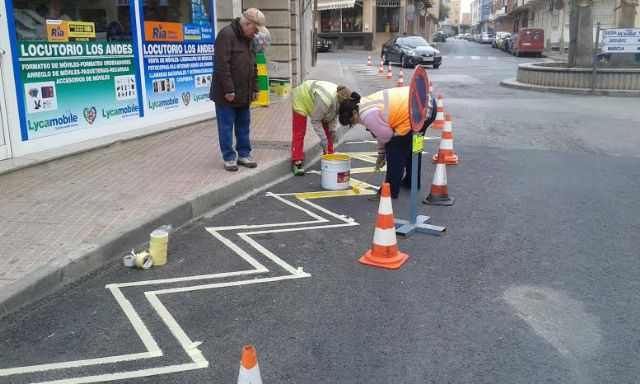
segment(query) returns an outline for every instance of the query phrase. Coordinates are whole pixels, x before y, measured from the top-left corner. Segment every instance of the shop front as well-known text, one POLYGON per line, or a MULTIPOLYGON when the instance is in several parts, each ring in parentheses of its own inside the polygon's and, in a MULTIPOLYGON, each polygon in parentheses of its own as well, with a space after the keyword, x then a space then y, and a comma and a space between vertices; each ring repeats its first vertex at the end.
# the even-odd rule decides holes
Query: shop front
POLYGON ((338 49, 371 50, 373 37, 372 29, 370 21, 365 20, 363 8, 363 1, 332 1, 318 2, 319 18, 319 36, 332 41, 332 45, 338 49))
POLYGON ((2 145, 9 146, 14 157, 88 140, 149 127, 167 128, 183 124, 186 119, 213 118, 213 105, 207 98, 213 70, 214 34, 213 0, 14 0, 5 2, 7 18, 0 18, 0 41, 11 41, 10 47, 0 46, 7 54, 0 56, 5 104, 0 103, 0 124, 6 120, 5 136, 0 136, 0 157, 2 145))

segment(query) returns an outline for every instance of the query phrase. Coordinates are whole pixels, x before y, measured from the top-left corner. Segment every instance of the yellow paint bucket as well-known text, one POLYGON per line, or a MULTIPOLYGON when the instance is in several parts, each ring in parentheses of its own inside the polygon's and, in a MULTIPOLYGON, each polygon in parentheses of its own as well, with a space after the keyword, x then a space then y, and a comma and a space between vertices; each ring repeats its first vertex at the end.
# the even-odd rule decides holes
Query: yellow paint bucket
POLYGON ((350 186, 350 178, 351 156, 344 154, 327 154, 321 156, 321 181, 323 189, 338 190, 348 189, 350 186))

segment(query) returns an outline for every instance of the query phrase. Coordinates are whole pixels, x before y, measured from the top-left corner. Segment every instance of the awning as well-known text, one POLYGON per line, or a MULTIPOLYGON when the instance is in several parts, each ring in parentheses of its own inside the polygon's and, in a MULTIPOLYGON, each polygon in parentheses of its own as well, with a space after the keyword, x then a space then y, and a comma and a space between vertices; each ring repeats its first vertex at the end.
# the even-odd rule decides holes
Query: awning
POLYGON ((352 8, 355 6, 355 0, 318 0, 318 10, 329 10, 333 9, 352 8))
POLYGON ((401 0, 376 0, 376 6, 381 7, 400 7, 401 0))

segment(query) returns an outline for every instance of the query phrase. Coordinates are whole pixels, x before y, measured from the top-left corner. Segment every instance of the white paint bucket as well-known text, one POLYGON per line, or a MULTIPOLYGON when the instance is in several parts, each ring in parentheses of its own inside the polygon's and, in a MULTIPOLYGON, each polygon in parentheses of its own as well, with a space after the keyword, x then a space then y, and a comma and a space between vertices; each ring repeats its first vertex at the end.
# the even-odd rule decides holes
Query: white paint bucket
POLYGON ((323 189, 336 190, 343 190, 349 188, 350 184, 350 175, 351 157, 344 154, 329 154, 321 156, 321 180, 323 189))

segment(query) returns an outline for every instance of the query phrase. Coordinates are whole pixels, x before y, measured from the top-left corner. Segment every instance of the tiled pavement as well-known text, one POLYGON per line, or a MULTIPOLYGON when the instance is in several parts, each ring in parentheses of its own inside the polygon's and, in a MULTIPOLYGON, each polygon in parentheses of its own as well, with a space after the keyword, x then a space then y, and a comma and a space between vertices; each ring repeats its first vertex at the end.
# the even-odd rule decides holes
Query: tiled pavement
MULTIPOLYGON (((241 168, 237 173, 223 170, 215 119, 120 143, 18 170, 0 175, 0 292, 30 275, 43 266, 59 264, 71 253, 91 244, 100 243, 101 237, 119 230, 135 221, 162 211, 178 199, 186 199, 200 191, 210 191, 236 182, 290 158, 291 112, 290 102, 286 99, 266 107, 252 109, 251 137, 254 157, 260 166, 256 169, 241 168)), ((342 72, 339 64, 326 63, 318 67, 310 77, 338 80, 342 72)), ((309 128, 304 147, 315 145, 319 139, 309 128)))

